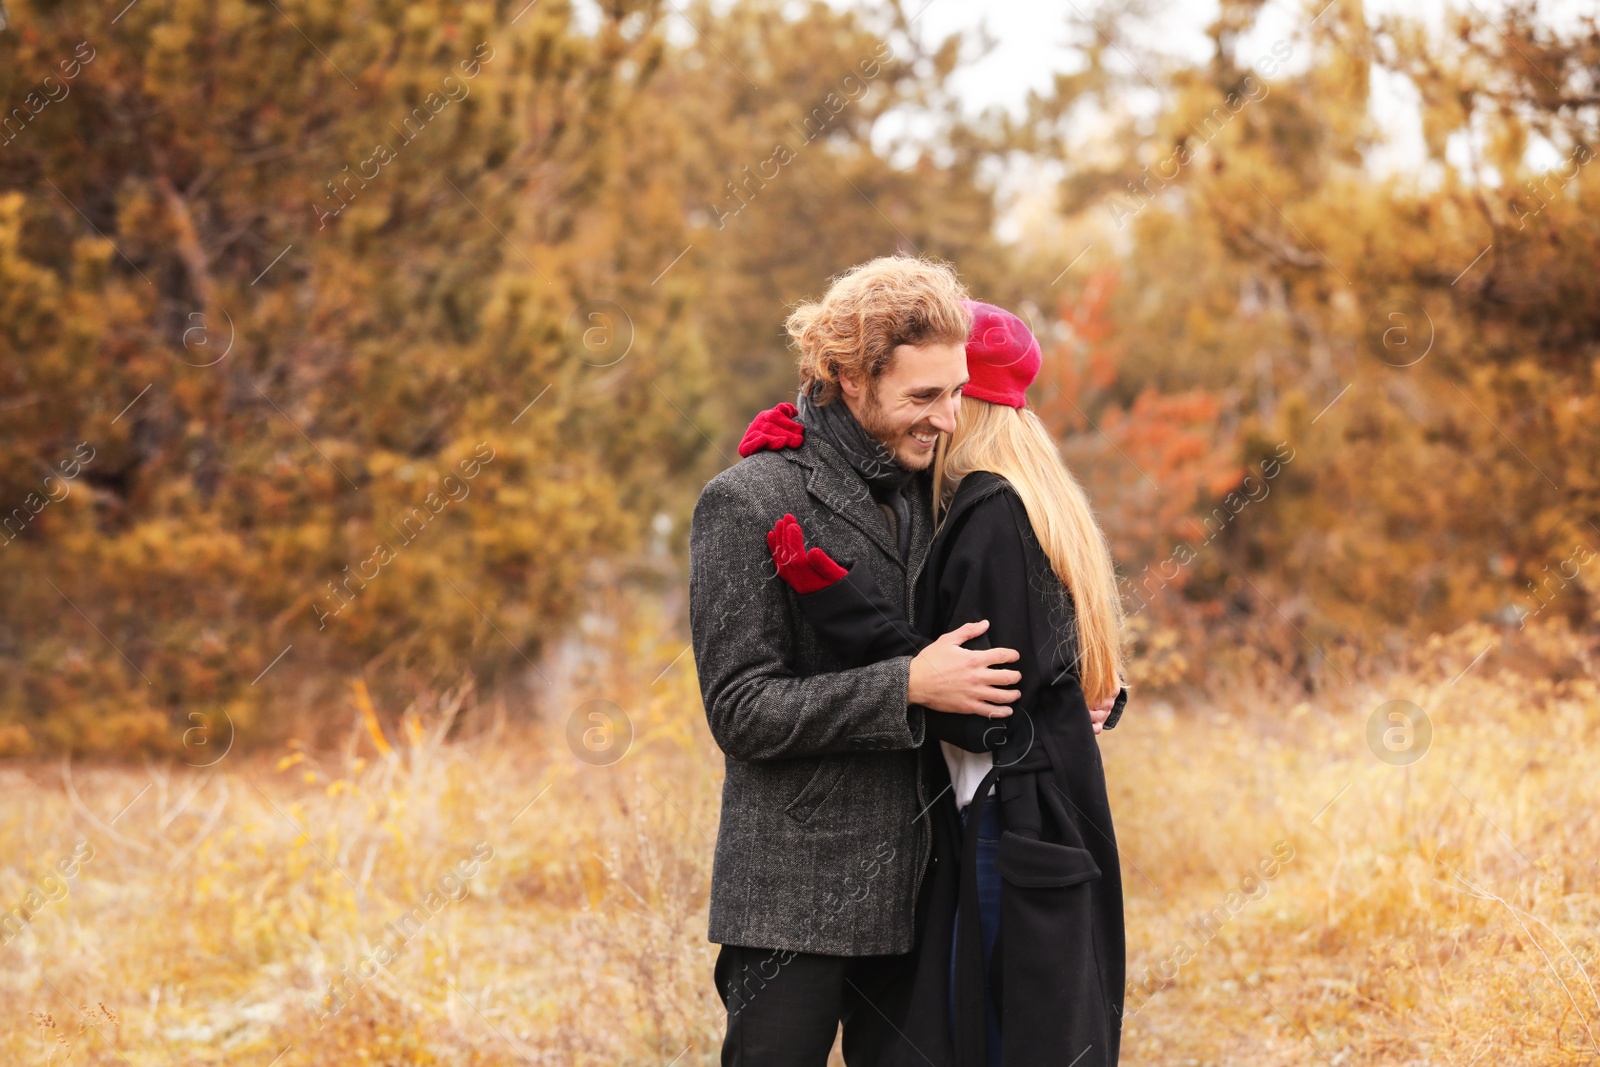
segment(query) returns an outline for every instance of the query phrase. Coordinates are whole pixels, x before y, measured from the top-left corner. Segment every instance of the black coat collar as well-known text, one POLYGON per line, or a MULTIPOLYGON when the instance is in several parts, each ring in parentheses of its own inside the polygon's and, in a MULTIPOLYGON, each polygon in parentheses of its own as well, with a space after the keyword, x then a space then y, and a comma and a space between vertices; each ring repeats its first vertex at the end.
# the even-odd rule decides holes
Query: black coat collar
POLYGON ((1004 477, 989 471, 976 471, 963 478, 940 521, 940 530, 947 528, 952 521, 982 501, 997 493, 1014 489, 1004 477))

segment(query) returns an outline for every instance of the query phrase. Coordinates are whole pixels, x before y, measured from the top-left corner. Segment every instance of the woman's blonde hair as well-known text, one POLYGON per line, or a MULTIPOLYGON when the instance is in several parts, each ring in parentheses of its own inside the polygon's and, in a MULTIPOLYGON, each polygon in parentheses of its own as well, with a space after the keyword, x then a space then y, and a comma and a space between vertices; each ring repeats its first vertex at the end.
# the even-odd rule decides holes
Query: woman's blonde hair
POLYGON ((956 431, 939 445, 934 471, 935 506, 941 520, 963 476, 985 470, 1005 478, 1019 495, 1036 536, 1056 575, 1072 595, 1076 628, 1078 677, 1090 706, 1116 694, 1124 673, 1123 614, 1110 550, 1083 490, 1064 463, 1051 436, 1033 412, 963 396, 956 431))
POLYGON ((837 397, 840 371, 849 371, 872 382, 888 369, 897 345, 964 344, 972 325, 971 315, 962 302, 969 295, 952 268, 940 262, 909 256, 878 257, 836 276, 820 302, 797 306, 786 319, 786 330, 799 351, 798 363, 802 387, 809 391, 815 383, 822 383, 819 400, 824 403, 837 397))

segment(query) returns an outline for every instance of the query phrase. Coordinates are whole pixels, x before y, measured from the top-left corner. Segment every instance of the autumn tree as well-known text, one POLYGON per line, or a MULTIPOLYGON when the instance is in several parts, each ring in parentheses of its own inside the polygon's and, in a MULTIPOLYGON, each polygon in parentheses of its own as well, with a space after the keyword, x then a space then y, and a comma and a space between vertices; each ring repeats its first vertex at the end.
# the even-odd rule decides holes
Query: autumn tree
POLYGON ((657 529, 681 545, 686 511, 702 481, 728 461, 744 419, 793 389, 792 361, 779 330, 784 308, 854 261, 902 247, 955 257, 993 248, 989 203, 957 162, 894 167, 869 139, 876 117, 930 93, 952 70, 951 50, 923 52, 903 13, 874 22, 821 5, 663 8, 629 0, 582 12, 569 3, 145 3, 119 10, 14 1, 0 45, 0 97, 9 107, 0 154, 0 503, 9 519, 0 543, 0 708, 8 749, 170 747, 198 711, 260 735, 315 727, 354 675, 367 677, 380 708, 396 709, 420 689, 503 684, 539 696, 539 658, 568 633, 587 589, 657 529))

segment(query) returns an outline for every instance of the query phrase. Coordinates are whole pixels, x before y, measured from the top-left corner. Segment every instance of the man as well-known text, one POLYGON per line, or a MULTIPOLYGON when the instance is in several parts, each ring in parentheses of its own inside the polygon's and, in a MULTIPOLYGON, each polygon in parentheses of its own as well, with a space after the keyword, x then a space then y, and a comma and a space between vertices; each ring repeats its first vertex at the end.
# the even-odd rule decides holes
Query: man
POLYGON ((971 324, 963 288, 948 267, 909 257, 872 260, 837 278, 819 303, 797 308, 786 324, 800 354, 800 420, 806 431, 798 447, 753 455, 710 481, 697 504, 691 534, 690 612, 696 661, 711 732, 727 758, 722 813, 714 863, 709 937, 721 946, 715 979, 729 1015, 722 1064, 823 1067, 841 1021, 847 1065, 871 1064, 892 1037, 910 987, 915 907, 931 840, 927 808, 936 798, 924 786, 917 752, 924 739, 923 708, 1003 718, 1016 698, 1013 649, 970 651, 960 646, 988 628, 982 621, 945 635, 919 653, 846 670, 800 615, 793 590, 774 576, 767 533, 787 513, 836 561, 867 568, 888 597, 914 619, 912 591, 932 536, 930 469, 938 434, 953 431, 961 388, 967 379, 965 344, 971 324))

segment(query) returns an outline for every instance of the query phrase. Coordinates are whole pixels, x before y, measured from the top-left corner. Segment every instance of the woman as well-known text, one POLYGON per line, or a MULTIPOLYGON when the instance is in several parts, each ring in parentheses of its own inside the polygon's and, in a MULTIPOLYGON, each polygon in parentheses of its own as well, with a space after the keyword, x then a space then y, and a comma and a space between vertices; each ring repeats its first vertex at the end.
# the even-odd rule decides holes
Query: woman
MULTIPOLYGON (((1123 705, 1120 603, 1108 548, 1086 499, 1023 395, 1040 368, 1040 347, 1021 320, 1000 308, 973 302, 974 326, 967 347, 969 375, 956 432, 940 445, 933 476, 939 529, 917 588, 918 636, 865 574, 804 546, 804 533, 788 515, 767 536, 778 572, 795 590, 809 622, 853 665, 917 651, 933 637, 968 621, 991 621, 979 644, 1018 649, 1021 695, 1010 718, 993 720, 928 712, 928 733, 941 741, 950 784, 935 807, 935 856, 921 901, 917 990, 905 1026, 905 1062, 1016 1067, 1051 1064, 1092 1067, 1117 1063, 1123 995, 1124 949, 1120 872, 1103 771, 1089 708, 1114 707, 1104 725, 1113 727, 1123 705)), ((752 425, 764 448, 795 442, 802 430, 774 410, 752 425)))

